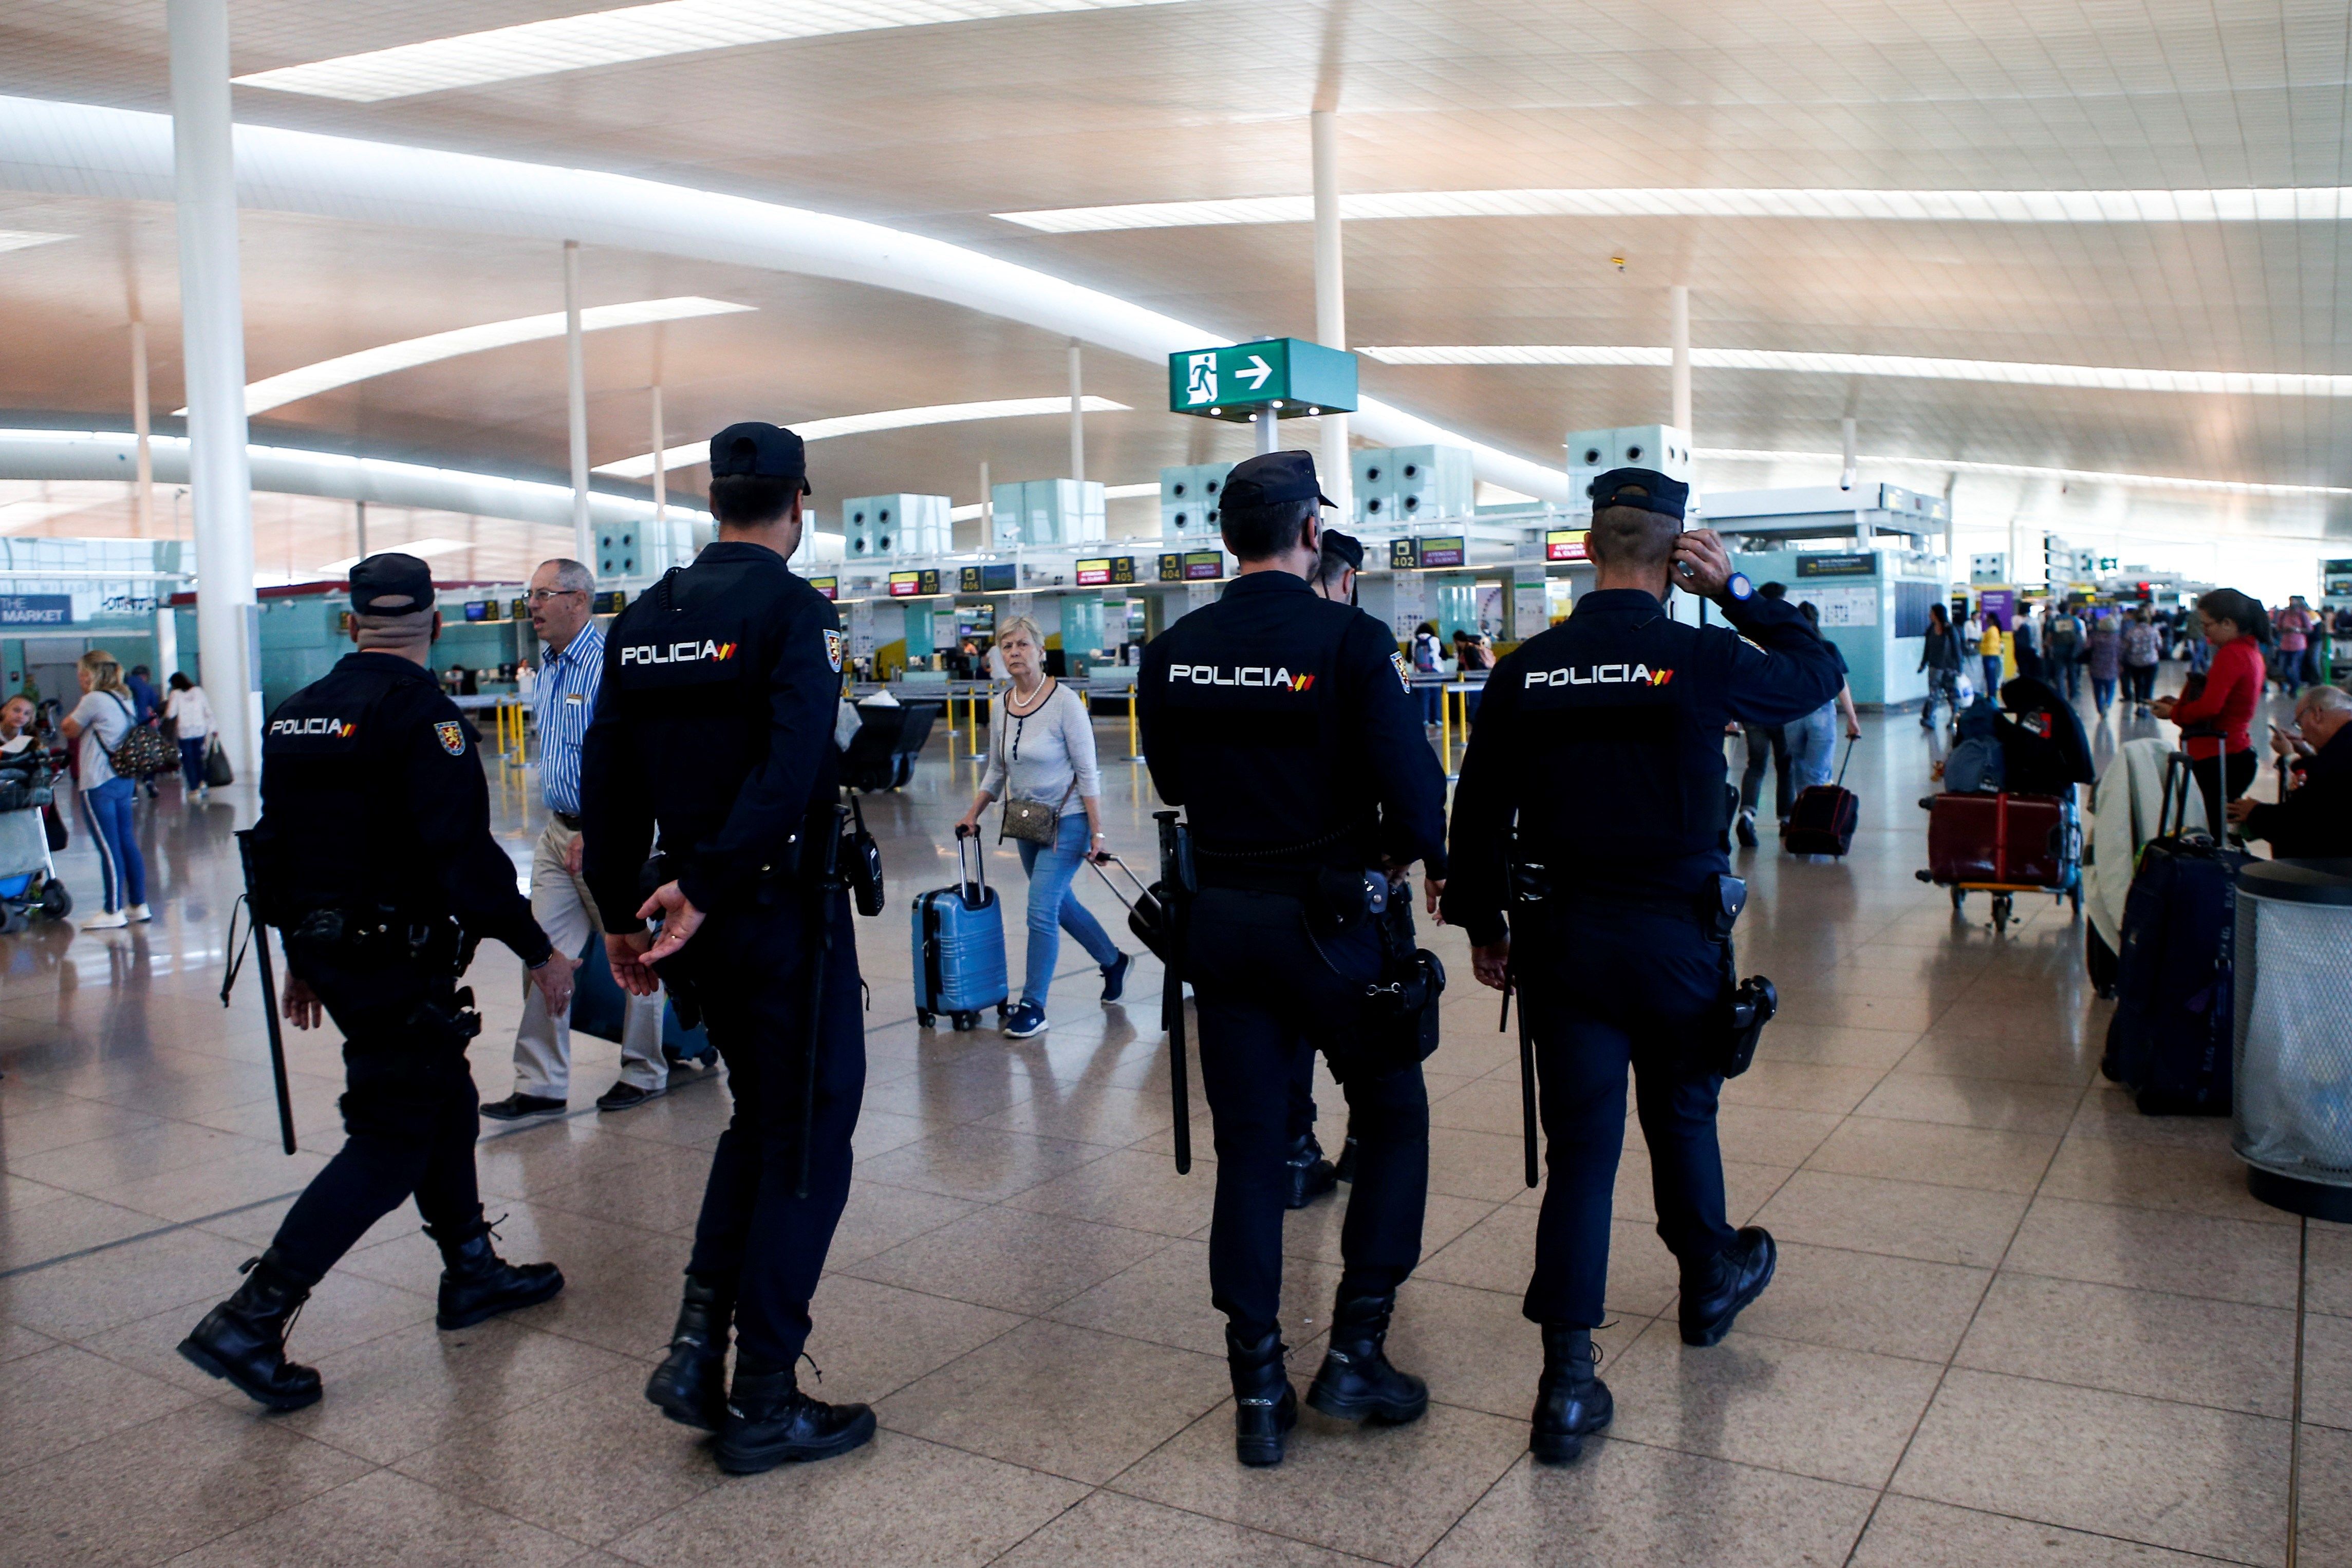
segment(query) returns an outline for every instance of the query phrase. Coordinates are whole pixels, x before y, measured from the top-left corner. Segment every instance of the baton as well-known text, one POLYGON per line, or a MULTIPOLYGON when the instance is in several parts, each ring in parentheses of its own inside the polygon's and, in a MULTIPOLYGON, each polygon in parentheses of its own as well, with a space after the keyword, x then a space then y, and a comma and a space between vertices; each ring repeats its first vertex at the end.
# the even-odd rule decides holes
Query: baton
MULTIPOLYGON (((278 991, 269 948, 268 929, 259 919, 254 900, 255 875, 251 828, 236 832, 246 890, 239 900, 247 910, 247 942, 255 951, 260 983, 264 990, 264 1010, 283 1150, 288 1156, 297 1152, 297 1140, 278 1004, 278 991)), ((225 1008, 228 1006, 243 954, 235 939, 236 905, 232 906, 226 944, 229 956, 220 996, 225 1008)))
POLYGON ((1174 1105, 1174 1165, 1179 1174, 1189 1174, 1192 1163, 1186 1036, 1183 1009, 1181 960, 1185 950, 1190 903, 1182 885, 1177 842, 1177 812, 1162 811, 1154 814, 1159 826, 1162 878, 1171 906, 1170 952, 1164 963, 1161 1022, 1171 1044, 1171 1084, 1174 1105))
MULTIPOLYGON (((1518 1040, 1520 1064, 1525 1185, 1532 1190, 1539 1184, 1536 1068, 1534 1047, 1524 998, 1520 999, 1518 1040)), ((1507 961, 1499 1030, 1508 1026, 1516 979, 1514 961, 1507 961)))
POLYGON ((800 1091, 800 1134, 795 1198, 808 1197, 812 1163, 816 1066, 824 1008, 824 987, 834 940, 830 918, 834 897, 842 888, 839 873, 839 847, 846 809, 835 802, 823 853, 816 903, 821 937, 812 954, 808 1029, 803 1055, 800 1091))

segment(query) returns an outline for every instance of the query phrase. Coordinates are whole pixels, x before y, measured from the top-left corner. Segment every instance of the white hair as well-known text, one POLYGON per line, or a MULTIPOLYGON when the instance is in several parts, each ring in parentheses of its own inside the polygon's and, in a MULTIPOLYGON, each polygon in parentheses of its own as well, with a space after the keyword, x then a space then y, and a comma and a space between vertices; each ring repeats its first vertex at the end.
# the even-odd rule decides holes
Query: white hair
POLYGON ((2335 685, 2322 684, 2307 688, 2296 700, 2295 710, 2299 713, 2308 710, 2352 711, 2352 694, 2335 685))
POLYGON ((994 629, 994 639, 999 646, 1016 634, 1024 635, 1042 654, 1045 647, 1045 638, 1037 622, 1027 615, 1015 615, 1002 622, 994 629))
POLYGON ((568 558, 553 558, 542 563, 538 570, 544 571, 553 568, 553 587, 559 592, 593 592, 595 581, 593 574, 583 563, 568 558))

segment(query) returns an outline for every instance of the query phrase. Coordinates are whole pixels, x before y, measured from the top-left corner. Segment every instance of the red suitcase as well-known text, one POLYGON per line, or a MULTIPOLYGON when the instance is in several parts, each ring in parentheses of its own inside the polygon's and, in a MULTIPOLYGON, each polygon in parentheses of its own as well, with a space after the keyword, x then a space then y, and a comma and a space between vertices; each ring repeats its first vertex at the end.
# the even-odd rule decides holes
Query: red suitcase
POLYGON ((2067 828, 2063 803, 2058 797, 2029 795, 1948 793, 1933 797, 1928 834, 1929 875, 1937 884, 1998 885, 2034 889, 2062 889, 2068 881, 2067 828))

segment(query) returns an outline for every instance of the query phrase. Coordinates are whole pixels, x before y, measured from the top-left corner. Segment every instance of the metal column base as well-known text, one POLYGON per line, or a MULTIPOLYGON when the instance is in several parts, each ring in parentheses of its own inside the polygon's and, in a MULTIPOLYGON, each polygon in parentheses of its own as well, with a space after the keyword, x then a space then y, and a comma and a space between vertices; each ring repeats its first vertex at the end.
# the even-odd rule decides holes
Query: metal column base
POLYGON ((2284 1176, 2249 1165, 2247 1176, 2249 1193, 2261 1201, 2291 1213, 2335 1223, 2352 1224, 2352 1188, 2284 1176))

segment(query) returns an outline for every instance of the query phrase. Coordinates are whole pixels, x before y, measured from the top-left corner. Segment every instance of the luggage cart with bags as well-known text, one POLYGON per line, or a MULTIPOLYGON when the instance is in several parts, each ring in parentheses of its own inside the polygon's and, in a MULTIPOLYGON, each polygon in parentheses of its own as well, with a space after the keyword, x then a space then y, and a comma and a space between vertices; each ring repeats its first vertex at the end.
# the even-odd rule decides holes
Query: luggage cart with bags
POLYGON ((1930 866, 1916 873, 1919 880, 1948 888, 1954 910, 1961 913, 1969 892, 1990 893, 1993 930, 2001 933, 2013 918, 2016 895, 2047 892, 2060 901, 2071 900, 2076 915, 2082 908, 2081 861, 2084 831, 2073 789, 2062 796, 1998 793, 1944 793, 1923 801, 1930 812, 1928 840, 1930 866))

